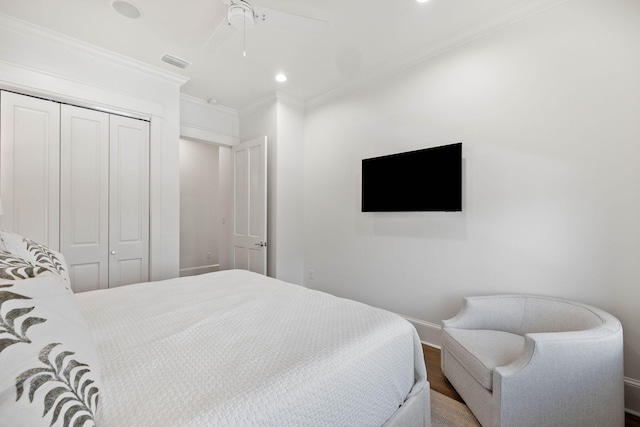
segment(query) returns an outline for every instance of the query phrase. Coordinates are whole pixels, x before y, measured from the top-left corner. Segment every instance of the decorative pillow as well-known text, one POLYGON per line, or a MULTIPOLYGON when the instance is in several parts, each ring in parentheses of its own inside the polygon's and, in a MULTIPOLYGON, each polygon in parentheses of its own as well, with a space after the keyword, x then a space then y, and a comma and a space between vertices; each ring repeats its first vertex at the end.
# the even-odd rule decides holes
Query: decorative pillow
POLYGON ((9 262, 10 267, 0 268, 3 275, 0 279, 0 418, 2 425, 20 427, 55 426, 72 426, 88 427, 93 426, 99 398, 99 369, 97 355, 91 332, 73 295, 68 292, 60 276, 39 266, 31 267, 29 262, 14 256, 9 262), (19 280, 9 280, 10 275, 19 280))
POLYGON ((0 239, 6 251, 39 266, 43 266, 61 276, 68 291, 72 294, 70 279, 66 262, 62 254, 47 247, 15 233, 4 230, 0 230, 0 239))
POLYGON ((0 279, 14 280, 18 280, 37 277, 36 276, 44 272, 51 272, 48 268, 40 265, 34 264, 24 259, 4 250, 0 250, 0 279))

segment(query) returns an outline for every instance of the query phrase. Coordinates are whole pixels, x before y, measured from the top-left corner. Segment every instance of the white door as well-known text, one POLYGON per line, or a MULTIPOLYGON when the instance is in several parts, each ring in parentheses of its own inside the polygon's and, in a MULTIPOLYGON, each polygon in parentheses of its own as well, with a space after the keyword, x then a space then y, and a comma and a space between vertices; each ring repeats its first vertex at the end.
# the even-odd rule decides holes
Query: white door
POLYGON ((109 287, 148 281, 149 275, 149 122, 118 116, 110 115, 110 148, 109 251, 109 287))
POLYGON ((0 96, 0 189, 4 214, 1 218, 2 228, 20 234, 55 250, 59 250, 59 201, 60 135, 60 105, 54 102, 32 97, 1 91, 0 96))
POLYGON ((233 203, 232 262, 233 268, 248 270, 266 275, 267 271, 267 158, 267 136, 241 143, 232 147, 233 193, 233 203))
POLYGON ((77 292, 106 288, 109 286, 108 256, 109 244, 109 114, 92 110, 62 104, 61 119, 60 238, 60 250, 65 256, 73 289, 77 292))

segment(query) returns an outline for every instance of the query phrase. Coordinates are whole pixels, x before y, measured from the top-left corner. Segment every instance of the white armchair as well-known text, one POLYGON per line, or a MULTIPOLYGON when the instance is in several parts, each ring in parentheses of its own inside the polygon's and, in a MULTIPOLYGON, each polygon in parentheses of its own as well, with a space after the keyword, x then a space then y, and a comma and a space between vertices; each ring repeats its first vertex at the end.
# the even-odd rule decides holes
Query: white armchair
POLYGON ((552 427, 624 427, 623 336, 621 323, 613 316, 599 309, 569 301, 546 297, 519 295, 501 295, 482 297, 466 297, 459 313, 451 319, 443 321, 442 336, 442 371, 483 426, 552 427))

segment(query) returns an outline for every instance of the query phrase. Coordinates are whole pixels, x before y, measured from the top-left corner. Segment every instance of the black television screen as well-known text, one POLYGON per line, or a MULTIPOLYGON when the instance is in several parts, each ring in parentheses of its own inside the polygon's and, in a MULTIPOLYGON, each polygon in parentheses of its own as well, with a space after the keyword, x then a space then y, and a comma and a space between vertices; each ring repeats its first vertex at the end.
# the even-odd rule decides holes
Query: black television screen
POLYGON ((462 211, 462 143, 448 145, 362 160, 362 212, 400 212, 423 211, 462 211))

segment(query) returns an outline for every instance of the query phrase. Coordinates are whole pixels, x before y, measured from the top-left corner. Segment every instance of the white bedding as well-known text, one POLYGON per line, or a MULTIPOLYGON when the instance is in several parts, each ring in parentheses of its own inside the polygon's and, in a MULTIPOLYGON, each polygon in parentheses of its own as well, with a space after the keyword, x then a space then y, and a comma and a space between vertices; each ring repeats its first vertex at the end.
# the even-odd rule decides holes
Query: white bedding
POLYGON ((409 396, 417 393, 427 385, 421 345, 412 325, 397 315, 362 304, 245 271, 233 270, 78 294, 77 298, 95 335, 103 382, 97 421, 99 427, 164 426, 378 426, 383 424, 409 396))

